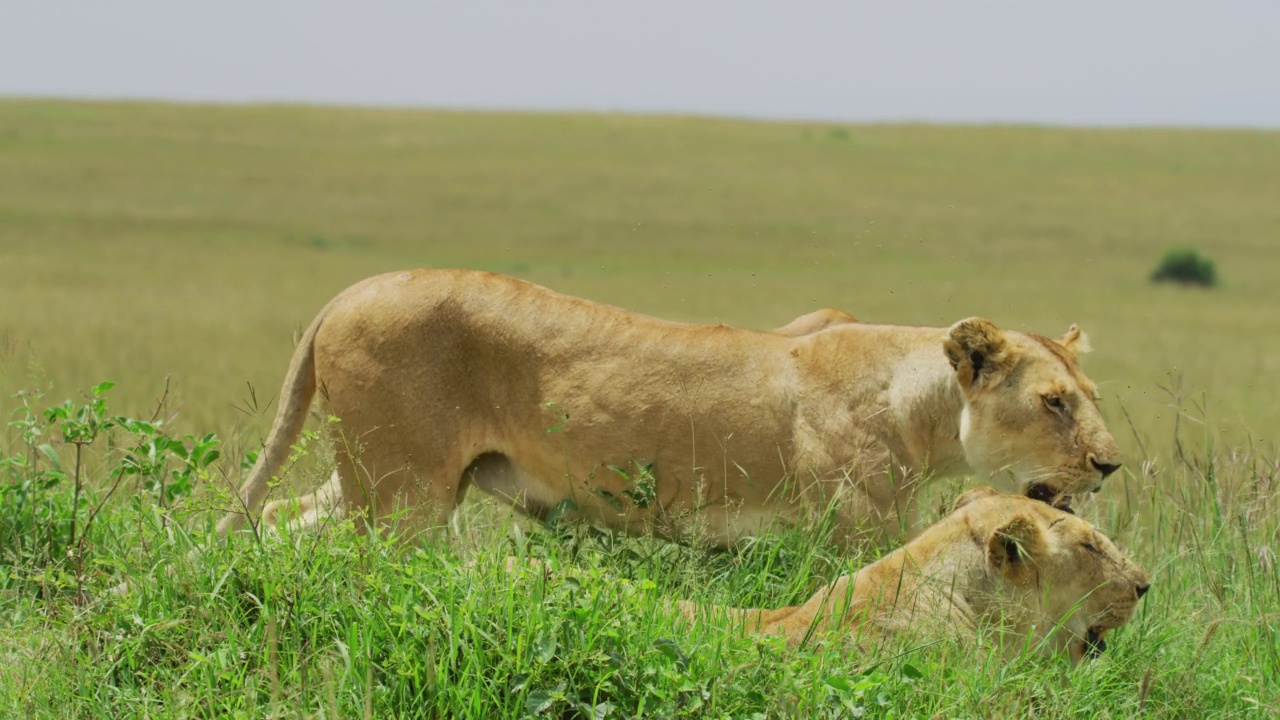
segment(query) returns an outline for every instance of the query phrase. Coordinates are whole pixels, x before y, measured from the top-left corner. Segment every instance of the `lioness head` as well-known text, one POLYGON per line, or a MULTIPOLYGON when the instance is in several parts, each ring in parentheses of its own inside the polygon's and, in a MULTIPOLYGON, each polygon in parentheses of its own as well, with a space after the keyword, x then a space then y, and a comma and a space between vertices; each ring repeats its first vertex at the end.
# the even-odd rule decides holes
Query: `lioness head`
POLYGON ((1147 574, 1119 551, 1111 541, 1083 519, 1032 499, 1001 494, 988 487, 968 492, 955 503, 978 542, 984 547, 990 571, 997 579, 993 600, 1021 615, 1023 623, 1034 626, 1035 637, 1047 641, 1047 649, 1056 652, 1067 650, 1074 663, 1105 651, 1107 632, 1126 623, 1133 615, 1138 601, 1151 586, 1147 574))
POLYGON ((967 461, 974 469, 992 476, 1008 471, 1012 473, 1024 495, 1048 501, 1086 491, 1097 492, 1105 478, 1120 467, 1118 449, 1099 412, 1096 386, 1081 372, 1076 358, 1088 350, 1088 338, 1074 325, 1057 341, 1034 335, 1002 331, 987 319, 971 318, 952 325, 944 339, 944 349, 966 401, 960 424, 960 439, 967 461))

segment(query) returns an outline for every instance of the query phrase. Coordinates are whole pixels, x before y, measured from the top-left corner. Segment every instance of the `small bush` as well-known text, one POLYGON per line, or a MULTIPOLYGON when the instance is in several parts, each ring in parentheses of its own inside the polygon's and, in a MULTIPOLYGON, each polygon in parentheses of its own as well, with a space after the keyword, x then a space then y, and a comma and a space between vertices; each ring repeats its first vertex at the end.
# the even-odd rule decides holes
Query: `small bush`
POLYGON ((1173 282, 1185 285, 1198 285, 1204 287, 1213 287, 1217 282, 1215 266, 1212 260, 1200 256, 1194 249, 1175 249, 1166 252, 1160 264, 1150 278, 1152 282, 1173 282))
POLYGON ((78 598, 84 599, 85 566, 94 566, 93 552, 102 540, 94 521, 127 478, 136 479, 133 506, 139 510, 146 504, 159 509, 161 529, 166 529, 173 504, 188 496, 197 482, 207 481, 220 454, 221 441, 214 435, 170 437, 162 420, 140 420, 109 414, 107 395, 115 384, 108 381, 95 385, 83 403, 69 400, 40 412, 36 404, 43 396, 33 391, 18 393, 19 404, 7 425, 18 432, 20 441, 12 451, 0 444, 0 593, 38 591, 46 598, 51 591, 73 588, 78 598), (106 474, 89 471, 87 462, 96 447, 108 461, 106 474), (105 448, 96 440, 108 437, 105 448))

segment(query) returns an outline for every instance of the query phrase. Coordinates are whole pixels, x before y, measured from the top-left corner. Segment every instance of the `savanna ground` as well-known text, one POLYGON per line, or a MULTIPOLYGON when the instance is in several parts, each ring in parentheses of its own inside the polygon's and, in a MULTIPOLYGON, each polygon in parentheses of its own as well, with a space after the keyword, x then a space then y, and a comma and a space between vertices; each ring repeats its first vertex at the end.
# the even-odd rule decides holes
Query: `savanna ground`
MULTIPOLYGON (((1280 133, 786 124, 703 119, 456 113, 285 107, 218 107, 7 100, 0 103, 0 376, 9 425, 0 444, 0 715, 19 717, 593 717, 1232 717, 1280 713, 1280 578, 1276 571, 1280 345, 1280 133), (335 529, 321 537, 238 538, 188 562, 185 550, 206 539, 216 503, 265 432, 296 331, 340 288, 371 273, 418 266, 463 266, 503 271, 568 292, 667 318, 767 327, 822 305, 843 308, 868 321, 945 325, 970 314, 1054 336, 1078 321, 1095 341, 1085 368, 1102 387, 1105 413, 1126 455, 1125 469, 1080 508, 1150 570, 1154 588, 1101 660, 1080 667, 1015 651, 1010 658, 954 645, 892 646, 853 655, 837 642, 789 650, 770 639, 730 634, 712 618, 689 625, 664 600, 675 596, 742 605, 787 605, 881 552, 842 557, 822 546, 822 529, 767 538, 728 554, 516 520, 489 502, 468 500, 449 543, 402 546, 335 529), (1194 245, 1216 261, 1224 283, 1210 292, 1151 285, 1145 280, 1166 248, 1194 245), (570 575, 506 574, 500 559, 516 551, 546 558, 570 575), (103 592, 124 576, 138 585, 124 597, 103 592)), ((301 452, 286 484, 307 487, 326 473, 323 453, 301 452)), ((963 484, 945 482, 927 505, 935 516, 963 484)))

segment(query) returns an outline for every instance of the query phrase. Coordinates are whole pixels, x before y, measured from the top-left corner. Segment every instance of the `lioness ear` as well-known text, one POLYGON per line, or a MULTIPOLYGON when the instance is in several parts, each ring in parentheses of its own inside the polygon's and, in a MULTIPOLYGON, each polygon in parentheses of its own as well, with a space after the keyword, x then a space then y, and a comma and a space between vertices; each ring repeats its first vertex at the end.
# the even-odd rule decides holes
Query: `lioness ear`
POLYGON ((1059 341, 1062 346, 1070 352, 1073 356, 1078 357, 1083 354, 1090 352, 1092 349, 1088 335, 1081 330, 1076 324, 1072 324, 1066 333, 1059 341))
POLYGON ((993 569, 1017 584, 1030 578, 1034 572, 1031 566, 1044 552, 1046 542, 1044 533, 1039 524, 1031 516, 1017 515, 992 533, 988 541, 988 559, 993 569))
POLYGON ((974 317, 957 322, 949 330, 944 342, 944 350, 962 388, 967 389, 993 383, 1011 366, 1011 353, 1005 334, 989 320, 974 317))
POLYGON ((974 501, 984 498, 1000 495, 999 491, 989 486, 985 486, 972 489, 960 495, 955 501, 952 508, 953 512, 974 501))

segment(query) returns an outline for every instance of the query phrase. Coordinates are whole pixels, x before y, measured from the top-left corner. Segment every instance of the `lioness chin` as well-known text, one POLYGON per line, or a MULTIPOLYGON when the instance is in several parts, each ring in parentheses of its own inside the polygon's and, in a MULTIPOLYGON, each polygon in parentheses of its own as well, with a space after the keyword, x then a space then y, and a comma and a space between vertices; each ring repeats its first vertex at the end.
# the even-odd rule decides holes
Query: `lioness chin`
POLYGON ((850 576, 841 577, 798 606, 770 609, 711 608, 681 601, 685 617, 729 618, 750 631, 782 634, 794 646, 811 637, 840 636, 856 644, 885 636, 907 634, 922 641, 956 633, 970 640, 980 632, 1009 648, 1024 648, 1028 641, 1046 652, 1068 651, 1074 663, 1105 651, 1107 633, 1129 621, 1150 584, 1148 576, 1087 521, 1024 496, 1001 494, 990 488, 978 488, 960 497, 951 513, 904 546, 850 576))
POLYGON ((346 289, 324 308, 303 335, 284 381, 274 426, 239 496, 246 512, 231 512, 219 522, 220 534, 239 528, 263 504, 270 479, 283 463, 317 393, 324 413, 335 418, 336 482, 313 497, 306 521, 318 521, 317 505, 381 523, 393 515, 415 528, 440 528, 473 484, 531 516, 574 514, 611 528, 726 544, 760 532, 771 522, 805 524, 829 511, 837 543, 913 534, 918 490, 930 479, 953 474, 1011 475, 1022 492, 1049 500, 1096 489, 1119 464, 1118 451, 1099 414, 1095 387, 1075 362, 1088 343, 1074 325, 1061 340, 999 329, 987 319, 969 318, 946 328, 868 325, 837 311, 818 311, 774 332, 668 322, 562 294, 516 279, 472 270, 424 270, 375 276, 346 289))

